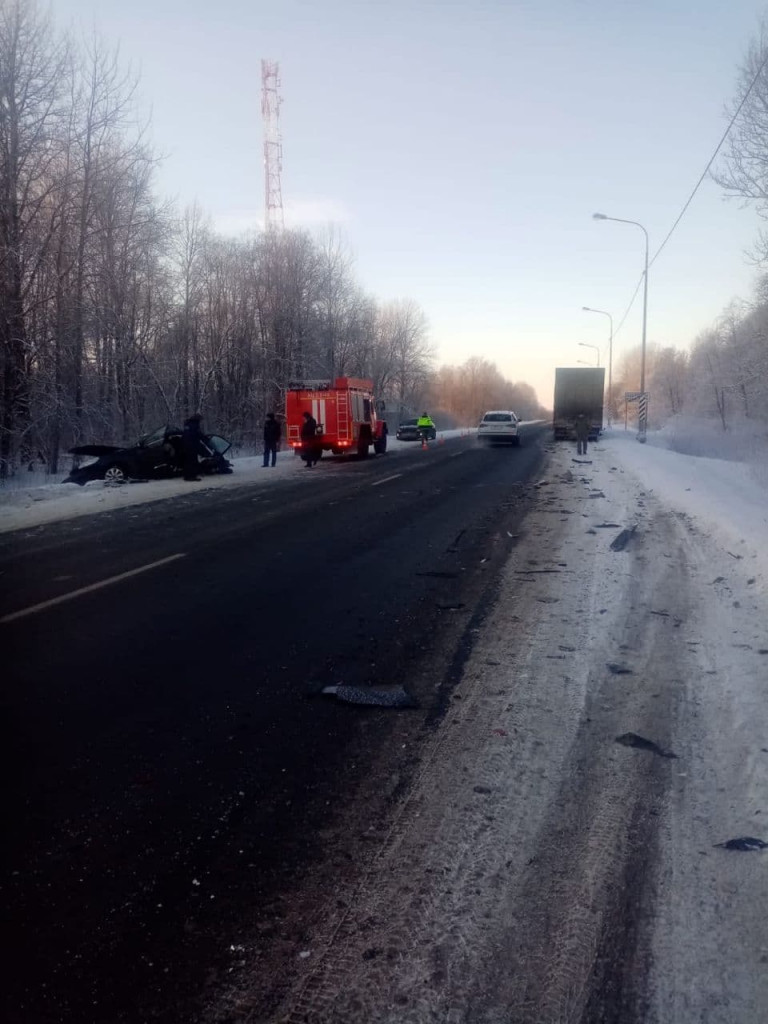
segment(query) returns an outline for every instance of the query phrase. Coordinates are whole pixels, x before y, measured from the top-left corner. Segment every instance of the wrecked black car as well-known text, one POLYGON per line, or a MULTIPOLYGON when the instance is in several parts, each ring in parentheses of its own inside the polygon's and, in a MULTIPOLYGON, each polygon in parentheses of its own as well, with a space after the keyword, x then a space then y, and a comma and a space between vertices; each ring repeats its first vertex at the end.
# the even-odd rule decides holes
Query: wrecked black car
MULTIPOLYGON (((105 445, 85 445, 70 449, 71 454, 82 457, 91 457, 91 461, 73 469, 64 481, 83 485, 95 479, 117 484, 133 480, 158 479, 172 477, 182 473, 181 428, 170 425, 166 425, 142 437, 134 446, 124 447, 105 445)), ((204 474, 232 473, 232 464, 224 457, 232 443, 217 435, 203 435, 200 448, 198 472, 204 474)))

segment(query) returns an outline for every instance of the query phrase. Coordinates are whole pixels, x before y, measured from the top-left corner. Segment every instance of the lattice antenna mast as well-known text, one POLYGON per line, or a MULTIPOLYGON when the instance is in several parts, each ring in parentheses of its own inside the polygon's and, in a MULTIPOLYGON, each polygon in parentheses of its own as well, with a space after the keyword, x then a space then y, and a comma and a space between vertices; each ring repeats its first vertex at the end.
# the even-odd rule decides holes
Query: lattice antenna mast
POLYGON ((279 129, 279 108, 282 101, 279 95, 280 78, 278 62, 261 60, 262 75, 262 112, 264 132, 265 206, 265 229, 284 229, 284 220, 281 182, 282 160, 282 147, 279 129))

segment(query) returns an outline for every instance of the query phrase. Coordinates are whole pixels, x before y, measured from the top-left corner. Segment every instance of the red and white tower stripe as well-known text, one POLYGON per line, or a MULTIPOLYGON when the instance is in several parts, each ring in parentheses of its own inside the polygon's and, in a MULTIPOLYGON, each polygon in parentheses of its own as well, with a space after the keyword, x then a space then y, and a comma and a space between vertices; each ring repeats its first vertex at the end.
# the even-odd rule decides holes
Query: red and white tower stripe
POLYGON ((279 92, 280 80, 278 62, 262 59, 262 114, 264 130, 265 207, 265 228, 281 230, 284 226, 284 220, 281 182, 282 160, 282 146, 279 129, 279 109, 282 101, 279 92))

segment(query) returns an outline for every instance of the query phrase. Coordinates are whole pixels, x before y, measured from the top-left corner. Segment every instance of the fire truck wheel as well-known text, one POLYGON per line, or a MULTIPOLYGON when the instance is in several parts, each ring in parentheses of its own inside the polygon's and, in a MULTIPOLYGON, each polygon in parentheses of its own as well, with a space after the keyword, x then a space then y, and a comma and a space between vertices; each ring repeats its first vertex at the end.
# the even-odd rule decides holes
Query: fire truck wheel
POLYGON ((376 454, 382 454, 386 453, 387 447, 387 436, 385 435, 380 438, 374 443, 374 450, 376 454))

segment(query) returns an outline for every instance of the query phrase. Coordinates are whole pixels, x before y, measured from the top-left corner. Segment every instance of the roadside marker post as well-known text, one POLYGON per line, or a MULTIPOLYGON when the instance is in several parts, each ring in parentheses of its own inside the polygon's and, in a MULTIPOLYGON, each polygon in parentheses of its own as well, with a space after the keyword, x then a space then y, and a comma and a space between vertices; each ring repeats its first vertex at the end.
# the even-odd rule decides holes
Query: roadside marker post
POLYGON ((648 392, 642 391, 638 392, 625 392, 625 430, 627 429, 628 415, 628 404, 636 402, 638 406, 638 433, 637 440, 641 443, 646 443, 647 421, 647 415, 649 396, 648 392))

